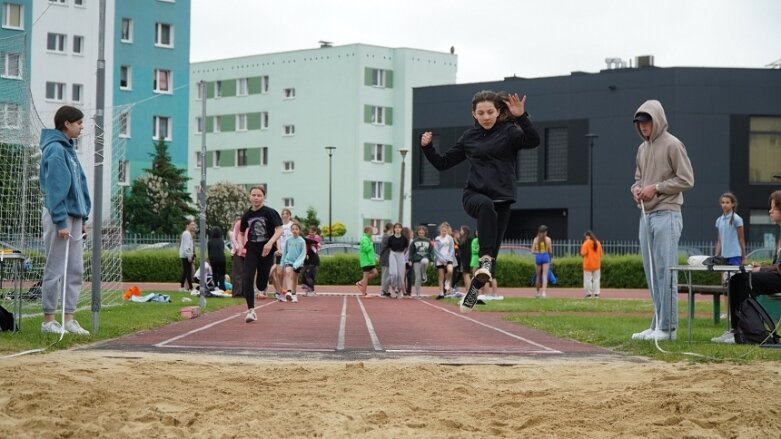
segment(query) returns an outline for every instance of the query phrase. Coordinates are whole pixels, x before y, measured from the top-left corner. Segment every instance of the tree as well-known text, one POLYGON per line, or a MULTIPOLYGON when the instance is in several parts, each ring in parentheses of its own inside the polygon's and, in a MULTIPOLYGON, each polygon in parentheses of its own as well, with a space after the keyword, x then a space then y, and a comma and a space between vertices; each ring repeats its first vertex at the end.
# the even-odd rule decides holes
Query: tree
POLYGON ((206 218, 209 229, 218 226, 224 231, 230 230, 236 216, 240 216, 247 210, 249 195, 247 191, 243 186, 239 186, 229 182, 223 181, 209 187, 207 192, 206 211, 206 218))
POLYGON ((186 189, 186 184, 189 179, 186 175, 186 170, 177 167, 172 163, 167 144, 163 139, 155 143, 155 152, 149 154, 152 159, 152 167, 144 170, 146 174, 133 181, 129 191, 125 191, 123 224, 125 229, 137 233, 149 233, 176 234, 181 231, 185 220, 194 217, 197 213, 190 196, 186 189))
POLYGON ((340 237, 346 235, 346 227, 343 223, 337 222, 332 223, 333 229, 332 235, 329 235, 329 228, 326 224, 322 228, 322 236, 325 237, 333 236, 334 237, 340 237))
POLYGON ((314 208, 310 206, 306 211, 306 217, 302 218, 297 215, 293 218, 301 224, 303 229, 302 232, 306 233, 311 226, 317 227, 319 231, 320 221, 317 217, 317 212, 314 208))

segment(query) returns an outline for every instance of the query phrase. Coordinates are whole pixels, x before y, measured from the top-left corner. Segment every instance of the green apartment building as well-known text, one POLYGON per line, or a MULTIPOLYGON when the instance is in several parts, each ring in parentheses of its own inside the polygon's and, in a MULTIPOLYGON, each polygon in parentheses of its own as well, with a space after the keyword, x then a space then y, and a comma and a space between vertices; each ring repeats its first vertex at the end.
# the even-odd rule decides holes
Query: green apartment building
POLYGON ((328 224, 330 209, 333 221, 346 225, 348 237, 359 238, 365 225, 373 225, 379 233, 386 222, 400 221, 409 226, 410 216, 411 154, 406 154, 406 175, 402 190, 402 153, 418 146, 411 136, 412 118, 412 88, 456 83, 457 56, 449 53, 403 48, 390 48, 360 44, 336 46, 324 42, 320 48, 191 63, 188 173, 194 200, 200 183, 201 149, 205 130, 207 187, 223 180, 245 186, 264 185, 267 189, 267 205, 278 210, 288 206, 295 215, 304 216, 309 207, 316 209, 322 224, 328 224), (202 80, 205 85, 206 111, 203 118, 203 93, 198 85, 202 80))

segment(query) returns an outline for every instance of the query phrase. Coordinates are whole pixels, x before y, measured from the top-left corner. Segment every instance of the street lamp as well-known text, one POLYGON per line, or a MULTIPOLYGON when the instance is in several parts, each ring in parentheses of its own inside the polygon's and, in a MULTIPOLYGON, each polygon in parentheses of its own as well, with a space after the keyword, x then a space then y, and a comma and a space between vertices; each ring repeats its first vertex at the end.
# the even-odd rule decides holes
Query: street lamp
POLYGON ((334 146, 326 146, 325 148, 327 151, 329 158, 329 193, 328 200, 329 210, 328 214, 329 230, 329 242, 332 242, 332 161, 333 151, 337 148, 334 146))
POLYGON ((593 179, 593 148, 595 139, 599 137, 597 134, 589 133, 584 136, 588 139, 589 145, 589 188, 590 192, 589 201, 589 230, 593 231, 594 228, 593 223, 593 188, 594 184, 593 179))
POLYGON ((402 159, 401 166, 401 177, 400 190, 399 213, 399 223, 403 224, 404 200, 404 195, 405 173, 405 157, 409 150, 405 148, 401 148, 399 151, 401 155, 402 159))

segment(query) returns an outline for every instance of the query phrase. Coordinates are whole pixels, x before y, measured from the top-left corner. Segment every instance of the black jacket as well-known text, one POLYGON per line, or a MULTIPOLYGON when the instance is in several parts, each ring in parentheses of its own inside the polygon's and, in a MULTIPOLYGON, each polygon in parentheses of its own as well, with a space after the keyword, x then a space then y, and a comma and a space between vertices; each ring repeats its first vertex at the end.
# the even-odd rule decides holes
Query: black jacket
POLYGON ((517 154, 519 150, 533 148, 539 145, 540 137, 526 113, 513 121, 497 122, 490 130, 486 130, 477 124, 462 135, 456 143, 444 155, 440 155, 432 145, 422 148, 423 152, 430 163, 440 171, 448 169, 468 159, 470 164, 470 169, 464 191, 471 191, 486 195, 493 200, 515 201, 516 187, 516 172, 517 154))

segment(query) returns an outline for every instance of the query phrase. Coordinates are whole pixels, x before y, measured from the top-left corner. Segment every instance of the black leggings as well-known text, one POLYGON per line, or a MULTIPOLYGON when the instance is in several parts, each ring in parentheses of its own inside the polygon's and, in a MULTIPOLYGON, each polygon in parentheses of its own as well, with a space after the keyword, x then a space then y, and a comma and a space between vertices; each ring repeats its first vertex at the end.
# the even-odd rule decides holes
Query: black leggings
POLYGON ((180 280, 180 287, 184 287, 186 281, 188 286, 188 290, 193 288, 193 282, 192 277, 193 273, 192 268, 192 262, 187 258, 180 258, 182 265, 182 274, 180 280))
POLYGON ((225 291, 226 260, 220 261, 209 261, 213 271, 213 279, 216 287, 217 287, 225 291))
POLYGON ((781 275, 775 272, 756 272, 751 274, 745 273, 739 273, 732 276, 729 282, 729 303, 731 318, 731 324, 733 331, 737 326, 737 312, 742 302, 752 294, 752 290, 748 284, 749 278, 753 289, 753 296, 766 295, 781 292, 781 275))
POLYGON ((262 248, 256 249, 248 248, 244 259, 243 270, 243 292, 247 303, 248 309, 253 309, 255 305, 254 280, 257 272, 257 286, 260 291, 265 291, 268 285, 270 271, 274 261, 274 251, 270 252, 268 256, 261 256, 262 248))
POLYGON ((473 192, 464 192, 463 199, 463 205, 466 212, 470 217, 477 219, 477 229, 480 249, 479 250, 479 256, 489 255, 494 258, 496 258, 510 219, 510 208, 512 203, 509 201, 495 202, 485 195, 473 192))

